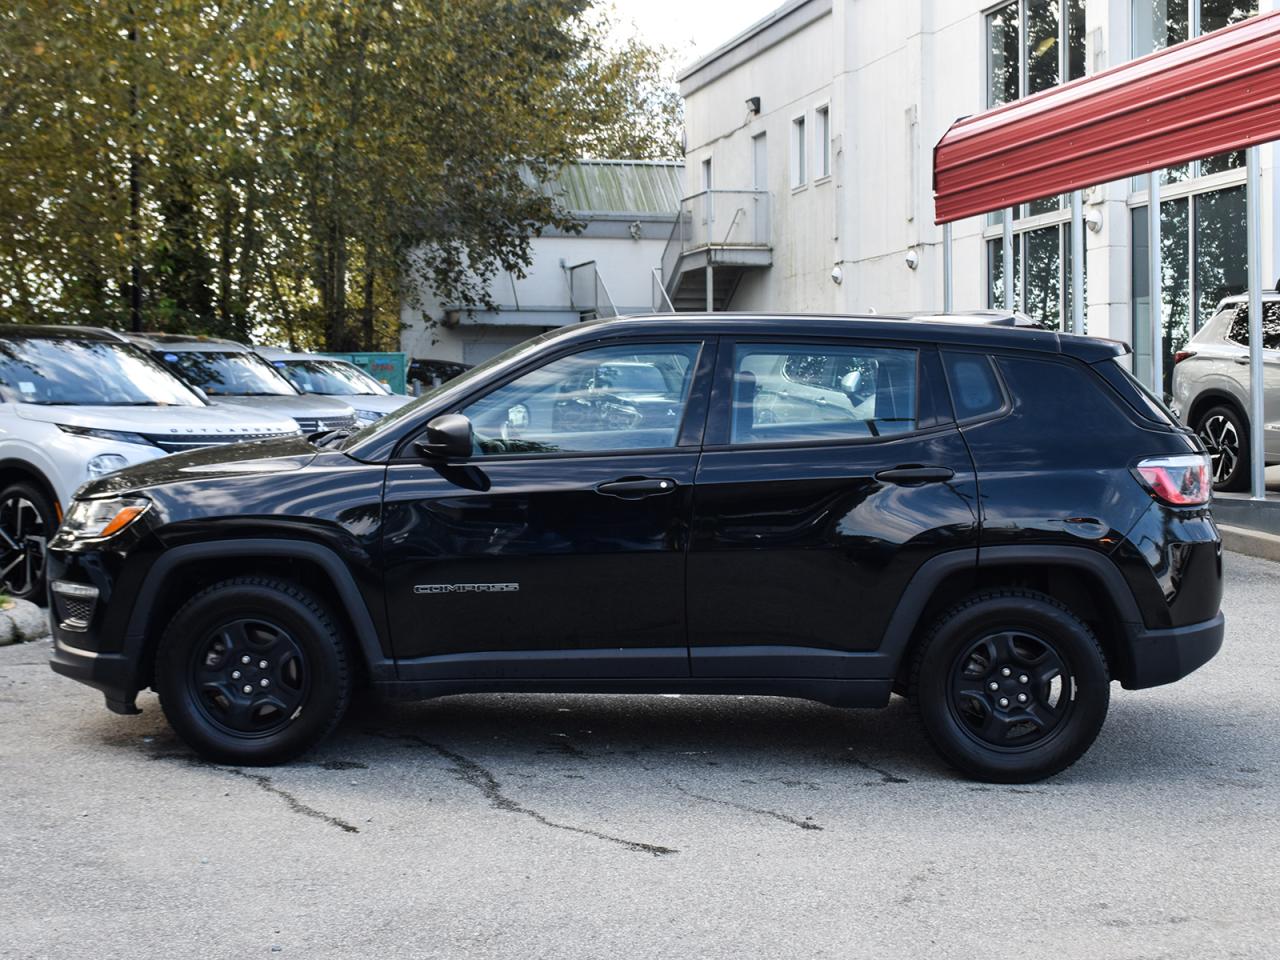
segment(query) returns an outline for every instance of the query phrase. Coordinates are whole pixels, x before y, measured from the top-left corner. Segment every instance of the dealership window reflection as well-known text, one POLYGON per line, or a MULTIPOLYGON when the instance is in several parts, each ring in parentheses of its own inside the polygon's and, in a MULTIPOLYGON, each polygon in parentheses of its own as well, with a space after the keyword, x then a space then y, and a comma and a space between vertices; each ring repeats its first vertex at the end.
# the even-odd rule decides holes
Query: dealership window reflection
MULTIPOLYGON (((1071 330, 1071 223, 1064 222, 1019 232, 1014 235, 1014 300, 1018 308, 1036 320, 1061 330, 1071 330)), ((988 306, 995 309, 1004 308, 1003 239, 996 238, 988 241, 987 250, 988 272, 988 306)), ((1087 292, 1087 270, 1085 288, 1087 292)))

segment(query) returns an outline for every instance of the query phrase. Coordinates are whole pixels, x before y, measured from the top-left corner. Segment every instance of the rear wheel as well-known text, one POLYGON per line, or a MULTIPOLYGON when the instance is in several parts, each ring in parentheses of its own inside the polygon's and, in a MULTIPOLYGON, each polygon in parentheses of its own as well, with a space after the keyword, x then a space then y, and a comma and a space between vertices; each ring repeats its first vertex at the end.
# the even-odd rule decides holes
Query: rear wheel
POLYGON ((53 505, 47 496, 33 484, 19 481, 0 492, 0 588, 8 595, 42 604, 46 602, 46 579, 45 572, 47 543, 56 531, 58 523, 53 505))
POLYGON ((1237 491, 1245 489, 1249 485, 1250 473, 1249 434, 1246 420, 1235 408, 1225 405, 1210 408, 1198 418, 1195 429, 1210 455, 1214 488, 1224 491, 1237 491))
POLYGON ((337 725, 349 703, 352 685, 344 640, 327 608, 314 594, 288 581, 245 576, 215 584, 193 597, 172 619, 159 646, 156 667, 156 684, 164 713, 177 734, 203 757, 217 762, 239 764, 272 764, 289 760, 317 744, 337 725))
POLYGON ((1104 656, 1089 628, 1060 603, 1042 594, 1021 590, 1000 590, 974 596, 943 614, 919 649, 913 666, 911 688, 928 738, 943 757, 967 775, 992 782, 1021 783, 1044 779, 1070 766, 1089 748, 1102 726, 1109 702, 1109 679, 1104 656))

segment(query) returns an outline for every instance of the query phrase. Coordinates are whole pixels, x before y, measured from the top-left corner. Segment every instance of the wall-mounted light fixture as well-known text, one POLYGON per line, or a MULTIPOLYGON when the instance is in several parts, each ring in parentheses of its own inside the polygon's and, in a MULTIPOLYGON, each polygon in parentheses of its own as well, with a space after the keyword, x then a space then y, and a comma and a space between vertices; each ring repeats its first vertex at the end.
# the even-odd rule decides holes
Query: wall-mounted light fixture
POLYGON ((918 268, 919 264, 919 257, 918 252, 914 249, 909 249, 906 254, 905 258, 905 262, 909 269, 914 270, 918 268))
POLYGON ((1091 207, 1084 212, 1083 217, 1085 225, 1090 232, 1097 233, 1101 231, 1103 223, 1103 217, 1101 209, 1091 207))
POLYGON ((746 103, 749 113, 757 116, 761 111, 761 98, 758 96, 755 96, 747 98, 746 103))

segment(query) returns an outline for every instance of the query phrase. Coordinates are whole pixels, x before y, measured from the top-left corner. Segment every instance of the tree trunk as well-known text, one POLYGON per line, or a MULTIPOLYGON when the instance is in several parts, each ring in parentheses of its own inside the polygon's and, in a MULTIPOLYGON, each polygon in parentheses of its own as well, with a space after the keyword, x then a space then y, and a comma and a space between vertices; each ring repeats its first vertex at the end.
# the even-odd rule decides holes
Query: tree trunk
POLYGON ((366 352, 374 350, 374 308, 375 274, 373 255, 370 244, 365 244, 365 269, 362 312, 363 348, 366 352))

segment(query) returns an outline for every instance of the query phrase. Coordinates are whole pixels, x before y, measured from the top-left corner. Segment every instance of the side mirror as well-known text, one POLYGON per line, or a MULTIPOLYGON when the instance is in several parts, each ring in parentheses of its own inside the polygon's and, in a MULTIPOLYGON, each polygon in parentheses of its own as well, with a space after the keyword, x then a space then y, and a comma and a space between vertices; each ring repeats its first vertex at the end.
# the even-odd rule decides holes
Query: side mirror
POLYGON ((417 440, 414 445, 420 454, 429 459, 453 459, 470 457, 473 451, 473 426, 468 418, 460 414, 450 414, 437 417, 428 423, 425 433, 425 439, 417 440))

